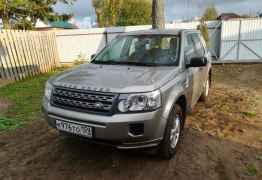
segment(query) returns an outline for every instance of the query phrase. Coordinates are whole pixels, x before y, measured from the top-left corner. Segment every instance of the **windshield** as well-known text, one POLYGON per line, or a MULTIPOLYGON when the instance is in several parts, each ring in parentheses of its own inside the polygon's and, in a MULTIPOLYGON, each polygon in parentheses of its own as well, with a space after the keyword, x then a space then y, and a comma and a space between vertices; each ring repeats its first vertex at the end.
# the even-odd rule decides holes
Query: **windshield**
POLYGON ((104 64, 116 64, 151 65, 177 65, 178 63, 179 41, 179 37, 174 35, 138 35, 134 36, 121 36, 117 38, 101 51, 91 63, 104 64))

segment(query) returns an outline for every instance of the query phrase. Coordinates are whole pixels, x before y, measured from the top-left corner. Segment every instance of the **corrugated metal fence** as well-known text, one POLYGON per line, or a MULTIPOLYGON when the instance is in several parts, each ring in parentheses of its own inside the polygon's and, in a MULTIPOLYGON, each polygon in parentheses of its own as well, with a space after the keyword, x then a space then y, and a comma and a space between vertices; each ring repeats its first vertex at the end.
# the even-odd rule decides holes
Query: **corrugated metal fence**
POLYGON ((220 62, 262 62, 262 21, 261 17, 256 19, 239 19, 228 21, 222 21, 221 36, 220 59, 220 62))
POLYGON ((59 60, 56 41, 56 37, 54 32, 44 32, 26 31, 6 30, 0 32, 0 79, 5 79, 13 81, 21 80, 29 76, 33 76, 41 73, 48 72, 52 70, 59 64, 59 60))

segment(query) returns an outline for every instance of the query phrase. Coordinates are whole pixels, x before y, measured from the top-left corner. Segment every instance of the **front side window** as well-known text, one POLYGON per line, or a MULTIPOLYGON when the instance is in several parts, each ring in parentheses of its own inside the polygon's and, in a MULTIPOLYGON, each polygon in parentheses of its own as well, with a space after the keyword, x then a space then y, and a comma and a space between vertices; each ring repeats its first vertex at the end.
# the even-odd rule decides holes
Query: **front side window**
POLYGON ((174 35, 131 35, 129 36, 121 36, 116 39, 109 45, 100 52, 92 62, 92 63, 111 64, 124 64, 147 65, 178 65, 179 41, 179 37, 174 35))
POLYGON ((192 36, 194 43, 197 53, 198 56, 203 57, 205 53, 205 51, 200 38, 198 34, 192 34, 192 36))
POLYGON ((193 57, 196 56, 196 49, 194 45, 194 40, 193 42, 192 34, 187 34, 189 35, 186 35, 184 48, 184 52, 185 60, 188 61, 193 57))

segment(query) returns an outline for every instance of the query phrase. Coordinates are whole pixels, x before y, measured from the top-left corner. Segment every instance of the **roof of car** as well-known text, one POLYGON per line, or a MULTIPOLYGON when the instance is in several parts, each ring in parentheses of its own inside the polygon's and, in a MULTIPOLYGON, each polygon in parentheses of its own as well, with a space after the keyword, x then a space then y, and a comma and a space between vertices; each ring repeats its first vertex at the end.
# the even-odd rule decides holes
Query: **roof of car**
POLYGON ((152 29, 148 30, 143 30, 135 31, 127 32, 120 35, 178 35, 183 31, 192 31, 197 32, 196 30, 192 30, 178 29, 162 29, 164 30, 156 29, 152 29))

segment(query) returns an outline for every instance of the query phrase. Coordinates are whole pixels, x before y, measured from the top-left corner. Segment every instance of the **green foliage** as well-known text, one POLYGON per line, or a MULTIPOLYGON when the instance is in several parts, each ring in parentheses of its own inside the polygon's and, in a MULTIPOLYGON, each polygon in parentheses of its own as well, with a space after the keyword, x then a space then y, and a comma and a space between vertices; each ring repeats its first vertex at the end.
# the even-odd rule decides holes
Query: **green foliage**
POLYGON ((95 9, 97 17, 97 20, 99 27, 120 26, 133 25, 150 24, 151 22, 151 1, 149 0, 93 0, 93 5, 95 9))
POLYGON ((141 0, 125 0, 125 2, 124 6, 122 6, 120 14, 116 25, 121 26, 136 25, 140 25, 151 24, 152 21, 151 16, 151 10, 152 12, 151 4, 149 1, 141 0))
POLYGON ((116 24, 116 19, 118 16, 119 11, 120 7, 121 3, 122 5, 123 0, 93 0, 93 5, 95 9, 97 17, 97 21, 99 25, 99 27, 103 27, 112 26, 116 24))
POLYGON ((29 29, 30 30, 34 28, 34 27, 30 20, 29 20, 25 18, 22 18, 16 22, 13 27, 15 29, 23 29, 28 30, 29 29))
POLYGON ((206 7, 208 8, 206 9, 202 18, 204 21, 215 20, 217 19, 218 15, 218 13, 215 7, 216 6, 208 6, 210 7, 206 7))
POLYGON ((253 164, 248 164, 247 168, 247 172, 249 176, 256 176, 258 173, 258 171, 255 165, 253 164))
POLYGON ((256 115, 256 112, 250 111, 245 111, 241 113, 247 117, 251 117, 250 118, 256 117, 257 113, 256 115))
POLYGON ((197 29, 200 30, 203 37, 208 47, 210 47, 209 38, 208 26, 207 25, 205 22, 206 21, 201 20, 201 22, 197 29))
POLYGON ((75 0, 0 0, 0 16, 3 20, 4 26, 4 28, 15 28, 32 29, 34 26, 38 18, 39 20, 45 21, 55 19, 64 18, 67 16, 61 16, 55 13, 53 7, 58 1, 65 3, 71 3, 75 0))

